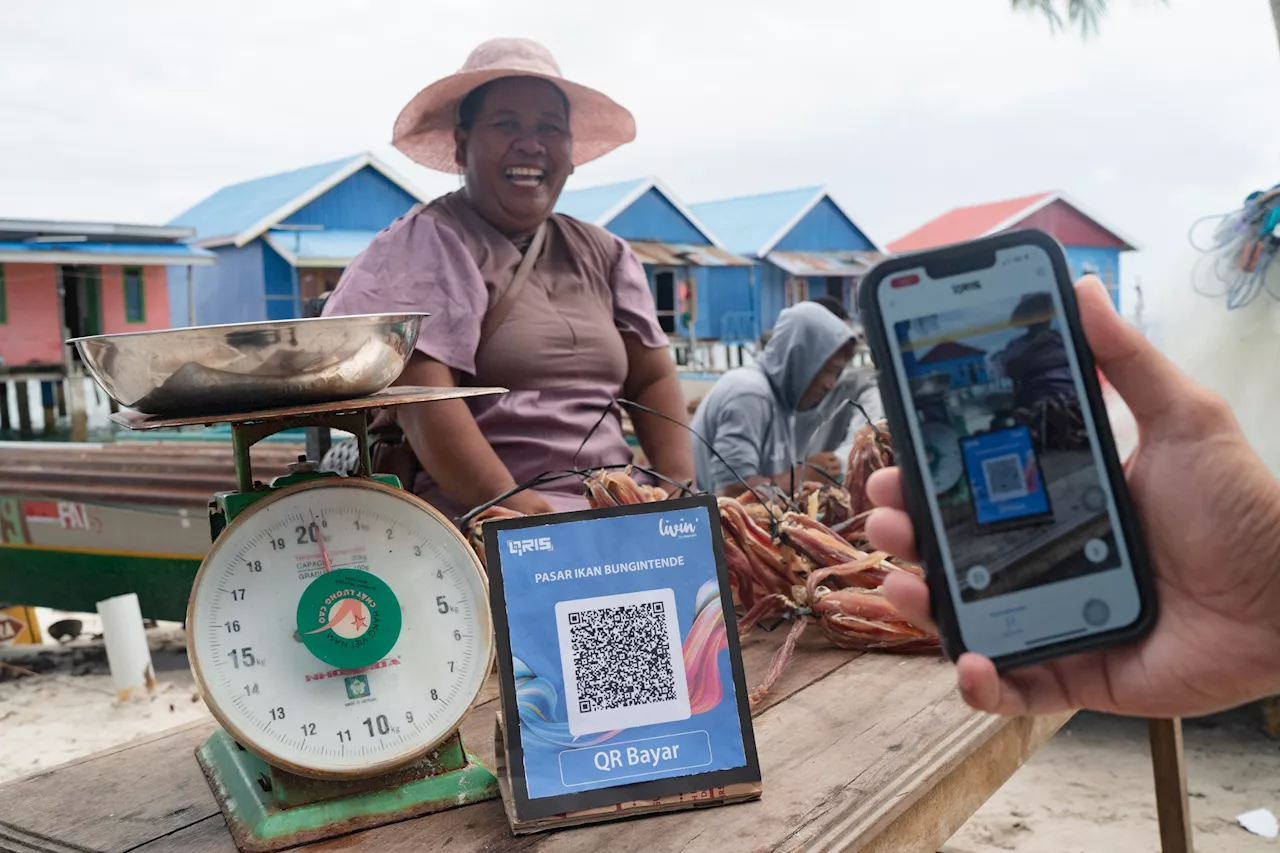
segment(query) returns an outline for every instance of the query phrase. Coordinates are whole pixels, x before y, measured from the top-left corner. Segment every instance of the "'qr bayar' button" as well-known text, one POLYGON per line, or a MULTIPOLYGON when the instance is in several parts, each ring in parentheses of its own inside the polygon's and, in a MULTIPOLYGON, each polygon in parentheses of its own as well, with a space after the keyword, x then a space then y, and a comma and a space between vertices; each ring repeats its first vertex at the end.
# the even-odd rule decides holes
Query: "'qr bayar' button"
POLYGON ((710 740, 707 731, 699 730, 679 734, 617 743, 605 743, 595 747, 562 751, 559 757, 562 780, 565 787, 585 787, 641 778, 664 778, 676 775, 688 775, 689 771, 710 765, 712 761, 710 740))

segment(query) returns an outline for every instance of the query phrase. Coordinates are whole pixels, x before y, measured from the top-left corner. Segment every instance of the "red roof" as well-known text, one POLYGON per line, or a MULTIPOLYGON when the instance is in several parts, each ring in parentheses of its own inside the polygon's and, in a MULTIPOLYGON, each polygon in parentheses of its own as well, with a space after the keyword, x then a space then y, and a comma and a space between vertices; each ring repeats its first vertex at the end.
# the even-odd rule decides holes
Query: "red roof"
POLYGON ((1132 241, 1100 223, 1080 209, 1078 205, 1056 192, 1045 192, 1003 201, 953 209, 887 246, 893 254, 962 242, 1017 227, 1037 227, 1050 233, 1065 245, 1094 246, 1129 250, 1137 247, 1132 241))

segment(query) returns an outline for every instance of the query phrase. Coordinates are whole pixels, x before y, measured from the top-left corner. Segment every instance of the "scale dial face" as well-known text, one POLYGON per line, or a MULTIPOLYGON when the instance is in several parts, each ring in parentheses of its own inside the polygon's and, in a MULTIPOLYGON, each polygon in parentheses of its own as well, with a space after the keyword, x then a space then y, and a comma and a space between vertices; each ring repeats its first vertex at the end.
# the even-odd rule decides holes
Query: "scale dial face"
POLYGON ((242 512, 215 541, 197 576, 188 610, 188 647, 196 676, 211 712, 242 746, 277 767, 312 778, 362 778, 386 772, 421 757, 454 732, 473 704, 492 665, 493 644, 486 578, 471 549, 448 520, 413 495, 370 480, 323 478, 284 488, 242 512))

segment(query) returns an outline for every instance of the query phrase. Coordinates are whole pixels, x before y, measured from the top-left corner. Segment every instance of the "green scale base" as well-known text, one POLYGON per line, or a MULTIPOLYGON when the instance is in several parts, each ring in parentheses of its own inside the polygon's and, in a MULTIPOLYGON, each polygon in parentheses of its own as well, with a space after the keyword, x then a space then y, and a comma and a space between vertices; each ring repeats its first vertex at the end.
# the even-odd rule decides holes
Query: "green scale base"
POLYGON ((237 847, 245 853, 275 851, 499 797, 498 779, 473 755, 464 750, 457 732, 430 755, 404 768, 369 779, 337 782, 308 779, 271 766, 238 745, 225 730, 219 729, 196 750, 197 759, 218 801, 237 847))

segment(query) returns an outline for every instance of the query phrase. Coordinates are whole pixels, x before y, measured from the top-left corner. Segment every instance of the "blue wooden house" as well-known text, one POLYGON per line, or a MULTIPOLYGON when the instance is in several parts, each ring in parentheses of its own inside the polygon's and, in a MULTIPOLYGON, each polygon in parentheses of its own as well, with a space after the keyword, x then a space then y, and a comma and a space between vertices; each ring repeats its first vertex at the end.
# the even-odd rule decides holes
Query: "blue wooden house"
POLYGON ((752 309, 750 282, 751 261, 727 251, 717 236, 703 225, 688 207, 654 177, 562 192, 555 211, 601 227, 628 241, 643 265, 655 300, 660 325, 671 336, 742 344, 755 339, 753 318, 749 316, 752 309))
POLYGON ((880 255, 881 249, 823 187, 813 187, 695 204, 690 209, 733 252, 759 261, 755 285, 751 288, 758 325, 753 338, 771 328, 782 308, 825 294, 840 299, 852 314, 856 314, 856 283, 880 255))
POLYGON ((196 230, 191 242, 217 255, 216 266, 169 268, 169 310, 174 326, 284 319, 302 316, 304 303, 334 288, 344 268, 383 230, 422 198, 414 187, 373 154, 367 153, 256 179, 223 188, 173 219, 172 223, 196 230))

